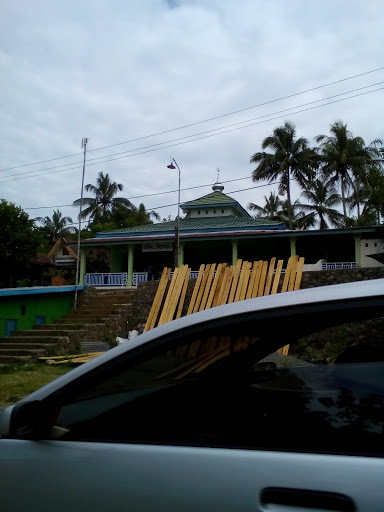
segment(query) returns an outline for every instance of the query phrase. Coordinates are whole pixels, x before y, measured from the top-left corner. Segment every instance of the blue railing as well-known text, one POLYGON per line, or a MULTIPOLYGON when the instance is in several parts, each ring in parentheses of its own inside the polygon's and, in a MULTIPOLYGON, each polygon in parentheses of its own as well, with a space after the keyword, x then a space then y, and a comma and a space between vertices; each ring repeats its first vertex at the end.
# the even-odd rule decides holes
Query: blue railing
POLYGON ((139 283, 143 282, 148 281, 148 273, 146 272, 140 272, 138 273, 133 273, 132 281, 132 285, 134 286, 138 286, 139 283))
MULTIPOLYGON (((128 273, 94 273, 92 274, 84 274, 84 282, 85 286, 96 287, 124 287, 127 285, 127 281, 128 273)), ((132 280, 132 285, 137 286, 141 282, 148 280, 148 273, 144 272, 139 272, 137 273, 133 273, 132 280)))
POLYGON ((104 287, 102 286, 109 287, 126 286, 127 280, 127 273, 94 273, 92 274, 85 274, 84 278, 84 282, 85 286, 104 287))
POLYGON ((357 268, 357 263, 355 262, 322 262, 321 266, 321 270, 330 270, 349 269, 353 269, 357 268))

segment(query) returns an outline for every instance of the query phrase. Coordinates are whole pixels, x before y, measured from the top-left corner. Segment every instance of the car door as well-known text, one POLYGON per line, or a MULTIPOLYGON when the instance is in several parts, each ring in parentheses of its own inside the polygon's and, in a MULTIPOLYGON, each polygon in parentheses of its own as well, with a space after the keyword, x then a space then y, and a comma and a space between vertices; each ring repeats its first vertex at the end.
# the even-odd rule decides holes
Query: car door
POLYGON ((47 398, 41 406, 40 433, 34 440, 23 434, 23 416, 16 411, 13 430, 25 439, 0 439, 0 493, 2 510, 111 511, 228 511, 351 510, 378 511, 384 508, 384 448, 383 441, 384 419, 384 365, 380 350, 383 330, 371 326, 380 326, 383 302, 375 299, 304 306, 251 313, 209 322, 163 336, 108 363, 47 398), (316 335, 331 336, 331 332, 323 329, 334 329, 335 348, 341 352, 322 365, 276 354, 275 350, 289 342, 292 350, 301 350, 305 339, 316 345, 316 335), (352 337, 342 335, 358 323, 359 327, 353 339, 372 338, 375 329, 375 343, 351 351, 352 337))

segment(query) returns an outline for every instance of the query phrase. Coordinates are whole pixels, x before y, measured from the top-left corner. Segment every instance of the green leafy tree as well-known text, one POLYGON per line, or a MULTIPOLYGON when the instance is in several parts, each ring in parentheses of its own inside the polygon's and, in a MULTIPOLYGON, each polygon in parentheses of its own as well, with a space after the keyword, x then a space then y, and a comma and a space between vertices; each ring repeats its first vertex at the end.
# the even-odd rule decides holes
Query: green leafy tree
POLYGON ((322 171, 325 177, 330 179, 333 184, 338 183, 340 187, 342 204, 344 216, 347 217, 347 205, 348 207, 347 193, 348 189, 354 189, 354 193, 358 218, 360 215, 360 199, 359 192, 361 184, 366 181, 367 172, 374 162, 374 158, 378 151, 376 147, 379 140, 374 141, 370 146, 366 146, 364 140, 360 137, 353 137, 346 124, 341 121, 337 121, 330 126, 330 135, 320 135, 316 137, 317 143, 320 143, 318 150, 322 160, 322 171))
POLYGON ((333 185, 330 181, 324 181, 317 179, 315 180, 310 180, 307 185, 301 196, 306 199, 309 203, 299 203, 299 206, 303 212, 307 214, 308 222, 315 224, 318 222, 321 230, 329 229, 329 225, 336 227, 340 227, 343 222, 343 216, 336 208, 341 202, 340 196, 336 191, 333 185))
MULTIPOLYGON (((311 215, 306 215, 301 206, 299 200, 295 200, 291 205, 292 219, 292 229, 297 230, 305 230, 309 228, 314 226, 316 222, 311 215)), ((288 225, 289 219, 289 207, 288 200, 282 200, 281 203, 281 207, 278 213, 279 219, 282 223, 283 222, 288 225)))
POLYGON ((51 219, 49 216, 43 217, 37 217, 35 220, 43 225, 40 229, 42 233, 47 240, 51 244, 55 243, 60 237, 67 237, 73 234, 77 231, 74 226, 70 226, 73 222, 72 218, 67 216, 63 217, 61 212, 58 210, 54 210, 52 217, 51 219))
POLYGON ((277 193, 271 192, 269 196, 264 196, 264 206, 259 206, 253 203, 248 203, 248 209, 255 212, 255 218, 263 218, 275 221, 281 221, 279 213, 281 209, 282 200, 277 193))
POLYGON ((287 196, 288 227, 293 230, 293 212, 291 194, 291 180, 295 180, 300 185, 304 184, 305 179, 309 179, 313 174, 318 162, 318 156, 313 150, 309 148, 308 141, 305 137, 297 138, 295 125, 290 122, 285 122, 283 126, 274 129, 271 136, 265 138, 262 143, 262 147, 263 151, 255 153, 250 159, 250 163, 256 163, 257 167, 252 174, 253 181, 267 180, 270 182, 279 181, 278 194, 287 196), (270 154, 265 152, 266 148, 270 150, 270 154))
POLYGON ((362 213, 356 217, 360 220, 358 225, 379 225, 384 214, 384 169, 379 165, 373 165, 367 172, 364 181, 359 182, 358 186, 353 187, 350 195, 346 198, 346 202, 349 208, 351 213, 360 201, 363 206, 362 213))
POLYGON ((75 200, 72 206, 79 207, 82 202, 83 209, 81 215, 82 219, 89 217, 91 221, 101 222, 108 222, 116 210, 127 213, 130 212, 133 207, 132 203, 127 199, 122 197, 116 197, 117 193, 123 190, 123 185, 112 181, 108 173, 104 175, 102 171, 98 175, 96 182, 96 186, 92 184, 88 184, 85 186, 85 190, 92 193, 95 197, 87 197, 75 200))
POLYGON ((142 225, 151 224, 153 223, 150 217, 154 217, 159 221, 159 215, 155 212, 146 210, 145 206, 141 203, 138 208, 134 206, 128 211, 125 210, 118 207, 111 212, 107 219, 98 218, 89 224, 90 236, 94 236, 95 233, 105 231, 109 231, 142 225))
POLYGON ((28 275, 32 260, 37 254, 42 241, 33 219, 29 218, 28 214, 14 204, 2 199, 0 203, 0 276, 1 286, 13 286, 17 279, 25 279, 28 275))

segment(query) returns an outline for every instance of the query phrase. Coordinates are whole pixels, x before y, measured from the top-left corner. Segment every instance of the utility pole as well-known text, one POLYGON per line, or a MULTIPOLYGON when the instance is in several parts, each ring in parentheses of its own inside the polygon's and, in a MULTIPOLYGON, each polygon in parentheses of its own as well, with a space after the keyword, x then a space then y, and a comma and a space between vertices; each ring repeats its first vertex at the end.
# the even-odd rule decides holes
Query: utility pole
POLYGON ((77 307, 78 294, 79 276, 80 254, 81 224, 82 218, 81 220, 83 201, 84 179, 85 175, 86 153, 88 138, 82 138, 82 147, 84 150, 83 163, 82 180, 81 191, 81 195, 78 220, 79 219, 78 231, 77 250, 76 266, 75 289, 75 293, 74 308, 76 311, 77 307))

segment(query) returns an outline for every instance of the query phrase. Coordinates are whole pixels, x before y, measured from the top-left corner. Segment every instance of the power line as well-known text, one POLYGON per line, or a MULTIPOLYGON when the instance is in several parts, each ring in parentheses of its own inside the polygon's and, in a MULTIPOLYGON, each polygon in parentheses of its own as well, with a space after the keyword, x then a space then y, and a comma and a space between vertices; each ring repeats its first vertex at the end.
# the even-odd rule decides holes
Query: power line
MULTIPOLYGON (((218 131, 223 129, 241 125, 255 120, 262 119, 278 114, 291 111, 301 107, 323 102, 327 100, 331 99, 379 85, 384 83, 382 80, 381 82, 358 88, 334 95, 318 100, 316 100, 292 107, 267 114, 228 125, 181 137, 142 147, 99 157, 88 159, 88 164, 97 160, 101 163, 110 161, 109 157, 116 156, 154 147, 161 146, 169 143, 176 142, 197 136, 218 131)), ((13 174, 4 176, 2 178, 17 176, 28 174, 31 172, 36 172, 45 171, 65 167, 76 164, 81 164, 82 161, 70 163, 32 171, 28 171, 14 175, 13 174)))
MULTIPOLYGON (((185 125, 144 136, 97 148, 91 149, 87 152, 93 152, 141 140, 161 135, 212 121, 226 117, 249 110, 301 95, 311 92, 356 78, 377 72, 383 70, 384 66, 379 68, 347 77, 302 91, 284 96, 248 107, 199 121, 185 125)), ((0 169, 0 172, 8 170, 12 170, 20 168, 72 157, 81 155, 82 153, 76 153, 52 158, 44 160, 12 167, 0 169)))
MULTIPOLYGON (((171 193, 175 193, 178 192, 178 188, 174 190, 154 193, 128 197, 128 200, 147 197, 154 196, 163 195, 171 193)), ((67 204, 65 205, 57 205, 49 206, 33 207, 23 208, 23 210, 45 209, 50 208, 56 208, 73 206, 73 204, 67 204)), ((186 191, 194 189, 203 188, 207 187, 212 185, 212 182, 207 184, 184 188, 181 189, 181 191, 186 191)), ((247 177, 238 178, 224 181, 220 181, 220 183, 228 183, 248 179, 253 176, 245 176, 247 177)))
MULTIPOLYGON (((94 162, 87 165, 87 167, 125 158, 129 158, 156 151, 185 144, 196 141, 216 136, 257 125, 284 117, 280 115, 269 119, 234 128, 227 130, 223 130, 224 127, 215 129, 215 131, 222 130, 218 133, 211 134, 185 141, 167 145, 162 147, 139 152, 134 154, 110 159, 100 162, 94 162)), ((384 89, 383 87, 376 89, 337 100, 329 102, 292 112, 290 115, 295 115, 304 112, 351 99, 373 93, 384 89)), ((33 174, 19 178, 15 177, 9 180, 0 180, 0 183, 24 179, 63 172, 74 169, 80 168, 77 166, 47 173, 33 174)), ((28 174, 31 172, 38 172, 36 171, 29 171, 26 173, 21 173, 17 175, 28 174)), ((191 135, 188 137, 192 137, 195 135, 191 135)), ((299 105, 295 108, 301 107, 299 105)))
MULTIPOLYGON (((270 182, 265 184, 249 187, 228 192, 228 194, 232 194, 245 191, 264 187, 274 185, 280 183, 276 181, 274 182, 270 182)), ((150 211, 153 211, 165 208, 176 206, 179 204, 177 203, 173 203, 165 205, 157 206, 150 208, 150 211)), ((78 225, 78 223, 68 223, 70 224, 66 224, 66 226, 78 225)), ((89 220, 88 218, 88 222, 92 222, 89 220)), ((236 180, 231 180, 234 181, 236 180)), ((27 209, 26 207, 25 210, 27 209)))

